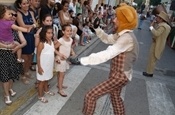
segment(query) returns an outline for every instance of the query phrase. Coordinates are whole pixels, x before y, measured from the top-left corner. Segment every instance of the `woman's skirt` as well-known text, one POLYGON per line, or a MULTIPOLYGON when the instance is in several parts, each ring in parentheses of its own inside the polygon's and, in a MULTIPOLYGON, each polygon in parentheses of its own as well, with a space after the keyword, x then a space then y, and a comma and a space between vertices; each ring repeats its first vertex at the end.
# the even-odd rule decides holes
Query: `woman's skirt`
POLYGON ((17 80, 19 79, 19 75, 20 73, 19 68, 17 62, 17 60, 14 52, 13 54, 11 50, 8 50, 0 49, 0 81, 4 83, 4 82, 8 82, 11 78, 14 82, 15 78, 17 80))

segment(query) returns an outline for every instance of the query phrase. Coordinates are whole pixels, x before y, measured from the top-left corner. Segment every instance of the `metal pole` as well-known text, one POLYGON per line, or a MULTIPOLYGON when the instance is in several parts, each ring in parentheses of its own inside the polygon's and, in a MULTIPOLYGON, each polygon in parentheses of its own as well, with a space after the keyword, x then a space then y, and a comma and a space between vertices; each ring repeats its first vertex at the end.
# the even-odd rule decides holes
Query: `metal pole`
POLYGON ((110 0, 108 0, 108 5, 109 7, 110 0))

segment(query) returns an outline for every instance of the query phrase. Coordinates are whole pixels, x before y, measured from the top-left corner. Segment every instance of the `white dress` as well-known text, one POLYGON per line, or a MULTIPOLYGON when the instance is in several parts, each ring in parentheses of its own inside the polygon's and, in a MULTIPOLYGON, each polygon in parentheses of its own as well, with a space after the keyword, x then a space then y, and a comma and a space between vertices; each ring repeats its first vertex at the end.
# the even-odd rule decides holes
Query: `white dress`
MULTIPOLYGON (((69 58, 71 51, 72 42, 73 42, 72 38, 71 37, 69 41, 66 41, 62 38, 61 38, 58 40, 61 45, 59 48, 59 52, 66 56, 68 58, 69 58)), ((56 63, 55 64, 55 71, 60 72, 65 72, 68 68, 69 70, 69 65, 67 61, 68 60, 60 60, 60 64, 56 63)), ((58 56, 55 58, 60 58, 58 56)))
POLYGON ((44 71, 42 75, 41 76, 38 72, 38 67, 36 68, 37 80, 42 81, 50 80, 53 76, 54 59, 54 52, 55 50, 53 42, 51 42, 51 45, 45 42, 44 45, 44 47, 42 51, 41 52, 40 59, 40 63, 43 70, 44 71))

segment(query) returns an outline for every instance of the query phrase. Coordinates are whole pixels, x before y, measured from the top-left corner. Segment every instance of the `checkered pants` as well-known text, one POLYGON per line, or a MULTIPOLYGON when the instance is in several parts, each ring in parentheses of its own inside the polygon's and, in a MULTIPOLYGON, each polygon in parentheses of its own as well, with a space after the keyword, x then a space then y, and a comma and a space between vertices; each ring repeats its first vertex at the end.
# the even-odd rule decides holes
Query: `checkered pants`
POLYGON ((90 90, 85 96, 84 103, 83 114, 86 115, 93 115, 95 108, 97 99, 104 95, 109 93, 110 95, 111 100, 114 112, 115 115, 125 115, 125 113, 123 101, 120 96, 121 91, 124 86, 125 86, 128 81, 128 79, 124 73, 123 71, 124 67, 124 62, 125 54, 123 53, 112 59, 110 72, 109 79, 101 83, 95 87, 90 90))

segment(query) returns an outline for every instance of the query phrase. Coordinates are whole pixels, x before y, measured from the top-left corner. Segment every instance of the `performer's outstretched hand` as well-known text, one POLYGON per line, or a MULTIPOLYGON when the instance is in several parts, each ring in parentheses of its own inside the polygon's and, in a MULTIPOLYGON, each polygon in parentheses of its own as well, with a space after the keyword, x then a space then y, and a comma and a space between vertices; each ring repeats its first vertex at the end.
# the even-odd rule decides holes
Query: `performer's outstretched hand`
POLYGON ((100 19, 97 17, 94 21, 93 25, 94 29, 98 28, 98 27, 100 24, 100 19))

